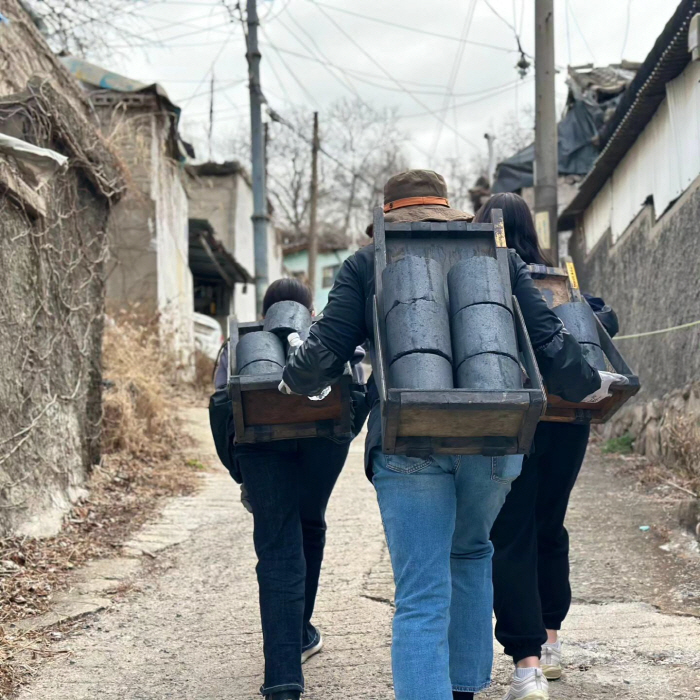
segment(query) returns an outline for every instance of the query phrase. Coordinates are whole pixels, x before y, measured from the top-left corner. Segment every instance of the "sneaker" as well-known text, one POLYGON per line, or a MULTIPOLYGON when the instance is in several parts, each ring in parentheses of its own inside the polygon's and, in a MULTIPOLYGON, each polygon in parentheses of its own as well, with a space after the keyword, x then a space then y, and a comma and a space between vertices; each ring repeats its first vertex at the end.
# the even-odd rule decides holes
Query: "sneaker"
POLYGON ((277 693, 273 693, 265 696, 265 700, 300 700, 301 695, 300 691, 282 691, 277 693))
POLYGON ((547 681, 540 668, 533 668, 531 672, 524 678, 519 678, 515 674, 510 688, 503 700, 549 700, 548 686, 547 681))
POLYGON ((561 641, 554 644, 547 643, 542 646, 541 667, 545 677, 549 680, 557 680, 561 678, 562 674, 562 659, 561 641))
POLYGON ((303 664, 310 658, 321 651, 323 647, 323 639, 319 631, 317 641, 310 647, 306 649, 302 650, 301 663, 303 664))

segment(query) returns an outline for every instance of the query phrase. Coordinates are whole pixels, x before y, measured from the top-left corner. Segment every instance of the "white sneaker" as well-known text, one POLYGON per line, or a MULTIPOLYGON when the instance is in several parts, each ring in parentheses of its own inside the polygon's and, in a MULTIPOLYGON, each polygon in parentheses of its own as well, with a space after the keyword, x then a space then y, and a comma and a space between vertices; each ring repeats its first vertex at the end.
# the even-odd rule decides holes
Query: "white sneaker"
POLYGON ((318 642, 314 646, 310 647, 302 652, 301 659, 301 663, 303 664, 310 658, 314 655, 321 651, 323 646, 323 639, 320 633, 319 634, 318 642))
POLYGON ((545 676, 549 680, 557 680, 561 678, 562 674, 562 654, 561 641, 554 644, 547 643, 542 646, 541 665, 542 670, 545 676))
POLYGON ((547 680, 542 672, 541 668, 535 668, 533 673, 529 674, 526 678, 518 678, 515 674, 510 688, 503 700, 549 700, 548 685, 547 680))

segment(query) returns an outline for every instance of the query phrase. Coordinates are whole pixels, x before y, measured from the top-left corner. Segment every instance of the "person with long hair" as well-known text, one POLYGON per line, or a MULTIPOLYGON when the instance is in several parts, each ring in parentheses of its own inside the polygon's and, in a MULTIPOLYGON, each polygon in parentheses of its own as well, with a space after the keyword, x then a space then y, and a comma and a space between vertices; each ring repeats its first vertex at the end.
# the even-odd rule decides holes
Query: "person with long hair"
MULTIPOLYGON (((232 415, 227 415, 217 424, 212 417, 212 425, 219 454, 235 480, 244 487, 244 504, 252 511, 254 522, 254 545, 258 560, 257 571, 265 664, 264 682, 261 688, 262 695, 270 700, 297 700, 304 691, 303 663, 323 648, 322 634, 311 622, 317 593, 326 537, 325 511, 334 487, 348 455, 350 440, 338 441, 328 438, 310 438, 235 445, 232 427, 232 415)), ((308 287, 294 278, 284 278, 272 283, 267 289, 263 302, 263 315, 277 302, 289 300, 298 302, 313 311, 312 295, 308 287)), ((215 377, 215 385, 220 392, 225 391, 228 355, 222 351, 215 377)))
MULTIPOLYGON (((590 425, 541 422, 535 432, 533 452, 524 459, 521 475, 513 484, 491 531, 491 540, 494 546, 493 569, 495 628, 496 637, 515 664, 513 680, 505 700, 546 700, 548 696, 547 680, 561 677, 561 644, 558 635, 571 603, 571 590, 569 578, 569 538, 564 522, 570 495, 584 460, 590 432, 590 425)), ((502 209, 507 245, 516 252, 525 263, 552 266, 552 262, 541 250, 530 210, 526 202, 518 194, 505 193, 492 196, 477 213, 475 222, 490 222, 492 209, 502 209)), ((613 311, 599 299, 587 296, 588 301, 612 336, 617 332, 617 319, 613 311)))
MULTIPOLYGON (((391 660, 396 700, 468 700, 489 685, 493 655, 491 622, 492 604, 490 529, 521 466, 522 456, 452 455, 439 454, 420 457, 384 454, 381 449, 382 435, 379 394, 375 383, 368 385, 368 402, 371 407, 365 451, 365 469, 377 492, 395 579, 395 609, 391 660)), ((341 266, 322 318, 313 325, 308 338, 287 361, 280 390, 311 396, 338 379, 357 345, 367 342, 374 362, 373 305, 375 291, 374 268, 374 245, 370 244, 349 257, 341 266)), ((525 265, 515 253, 510 253, 508 264, 513 292, 520 304, 542 374, 550 385, 572 400, 580 400, 601 389, 601 376, 586 363, 577 342, 568 334, 535 287, 525 265)), ((449 206, 444 177, 432 171, 412 170, 390 177, 384 188, 385 222, 435 221, 470 221, 472 216, 449 206)), ((351 694, 362 696, 361 689, 353 689, 351 694)))

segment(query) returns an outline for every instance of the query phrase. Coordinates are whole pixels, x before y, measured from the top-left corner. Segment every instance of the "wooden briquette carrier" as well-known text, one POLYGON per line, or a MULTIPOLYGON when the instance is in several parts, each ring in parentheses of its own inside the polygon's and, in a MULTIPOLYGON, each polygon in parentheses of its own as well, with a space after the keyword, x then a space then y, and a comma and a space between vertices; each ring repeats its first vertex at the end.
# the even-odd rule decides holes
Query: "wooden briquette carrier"
POLYGON ((382 274, 386 266, 408 255, 434 259, 442 264, 445 278, 453 264, 477 255, 490 255, 498 260, 502 281, 510 294, 511 287, 502 211, 494 209, 491 223, 474 224, 463 221, 439 222, 385 223, 383 209, 377 206, 374 213, 375 273, 374 326, 375 346, 374 371, 380 398, 384 453, 417 456, 436 454, 481 454, 493 456, 528 453, 537 424, 545 408, 544 388, 517 300, 513 296, 513 308, 520 356, 533 387, 510 391, 489 391, 458 388, 437 391, 394 388, 388 384, 386 327, 383 303, 382 274))
MULTIPOLYGON (((605 423, 633 396, 640 390, 640 383, 638 378, 617 349, 601 322, 596 318, 599 344, 612 371, 627 377, 629 384, 622 386, 612 386, 610 390, 612 395, 595 404, 568 402, 555 395, 549 394, 547 398, 547 408, 542 420, 550 422, 561 422, 583 424, 589 423, 596 424, 605 423)), ((586 302, 580 290, 574 264, 570 257, 565 257, 563 261, 565 268, 554 268, 542 265, 529 265, 528 267, 534 282, 551 308, 572 302, 586 302)))
POLYGON ((236 346, 241 336, 250 332, 263 330, 263 322, 239 323, 233 316, 228 320, 229 336, 229 361, 228 390, 232 403, 236 442, 241 444, 260 443, 278 440, 313 437, 333 437, 347 439, 352 437, 351 387, 352 377, 346 374, 333 386, 330 394, 321 401, 313 401, 305 396, 281 394, 278 389, 283 372, 248 376, 236 374, 236 346))

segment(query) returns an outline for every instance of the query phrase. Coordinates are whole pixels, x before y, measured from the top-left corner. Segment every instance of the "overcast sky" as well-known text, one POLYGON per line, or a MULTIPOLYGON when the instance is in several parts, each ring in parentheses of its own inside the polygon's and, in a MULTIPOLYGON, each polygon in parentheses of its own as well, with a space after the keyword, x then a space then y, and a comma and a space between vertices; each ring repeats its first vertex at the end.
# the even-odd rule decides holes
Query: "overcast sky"
MULTIPOLYGON (((359 94, 367 104, 398 108, 401 128, 410 136, 408 153, 413 167, 435 166, 442 158, 456 154, 468 158, 485 149, 484 132, 497 130, 512 112, 525 122, 534 97, 534 70, 521 80, 515 66, 519 58, 514 28, 527 55, 534 56, 534 0, 489 0, 450 0, 258 0, 261 19, 262 87, 271 105, 282 114, 292 105, 319 112, 323 124, 323 111, 334 100, 359 94), (451 97, 445 95, 456 67, 451 97), (409 31, 389 23, 405 25, 422 31, 409 31), (445 123, 430 113, 437 111, 445 123), (466 44, 458 40, 466 34, 466 44)), ((183 132, 200 146, 200 158, 209 119, 209 87, 212 71, 215 79, 214 137, 219 144, 248 121, 245 46, 240 22, 232 21, 222 2, 215 0, 168 1, 156 2, 123 18, 131 30, 146 35, 160 46, 124 49, 113 56, 108 68, 145 82, 160 82, 183 111, 183 132)), ((678 4, 673 0, 555 0, 556 28, 556 60, 560 69, 557 91, 559 105, 564 101, 566 66, 592 62, 602 66, 625 59, 642 62, 678 4)), ((227 154, 218 147, 215 157, 224 158, 227 154)))

